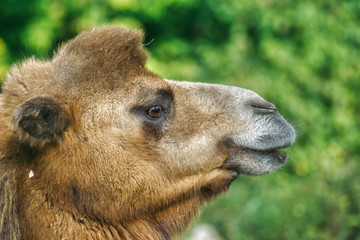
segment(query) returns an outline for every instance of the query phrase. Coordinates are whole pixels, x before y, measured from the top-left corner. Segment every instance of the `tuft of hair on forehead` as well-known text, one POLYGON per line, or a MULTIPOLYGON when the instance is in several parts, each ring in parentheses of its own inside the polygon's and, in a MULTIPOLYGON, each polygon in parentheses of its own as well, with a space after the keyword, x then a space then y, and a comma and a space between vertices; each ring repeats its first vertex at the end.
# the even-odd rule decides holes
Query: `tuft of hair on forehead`
POLYGON ((145 67, 148 54, 143 47, 144 33, 139 30, 128 29, 123 27, 99 27, 90 29, 80 34, 72 40, 61 46, 53 59, 53 63, 57 66, 59 70, 76 70, 78 76, 80 70, 80 74, 90 74, 93 76, 100 73, 106 74, 107 75, 121 72, 123 76, 124 74, 136 72, 145 67))

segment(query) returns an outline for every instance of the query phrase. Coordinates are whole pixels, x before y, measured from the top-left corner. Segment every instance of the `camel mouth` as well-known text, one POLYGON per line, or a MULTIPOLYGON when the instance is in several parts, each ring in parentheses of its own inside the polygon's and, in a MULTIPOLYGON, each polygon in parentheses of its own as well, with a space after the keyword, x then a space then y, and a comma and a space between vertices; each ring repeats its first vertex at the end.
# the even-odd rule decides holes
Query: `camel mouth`
POLYGON ((271 158, 272 160, 272 162, 277 162, 283 164, 288 160, 287 154, 283 151, 287 146, 285 147, 286 146, 277 148, 272 148, 261 150, 257 149, 247 148, 238 147, 239 151, 250 155, 254 155, 254 159, 255 159, 259 162, 263 162, 264 156, 267 156, 271 158))
POLYGON ((285 147, 277 148, 272 148, 263 150, 248 148, 243 148, 239 147, 239 149, 242 149, 244 151, 248 151, 266 154, 278 154, 287 156, 286 155, 286 153, 282 150, 285 149, 285 147))
POLYGON ((270 155, 279 159, 279 161, 281 161, 285 163, 287 159, 287 154, 283 151, 287 148, 289 147, 294 143, 292 142, 286 142, 282 144, 284 145, 279 145, 275 147, 267 148, 263 149, 244 147, 239 146, 236 148, 246 151, 263 155, 263 154, 270 155))
POLYGON ((263 175, 271 172, 277 169, 285 164, 288 160, 288 155, 282 150, 286 147, 272 148, 262 150, 243 147, 237 147, 235 151, 229 154, 229 155, 224 162, 223 167, 235 172, 240 175, 241 174, 253 176, 263 175))
POLYGON ((261 155, 259 156, 265 155, 269 156, 273 158, 279 162, 280 163, 284 164, 287 160, 287 154, 282 150, 285 148, 274 148, 276 149, 261 150, 251 149, 247 149, 248 152, 252 152, 252 154, 261 155))

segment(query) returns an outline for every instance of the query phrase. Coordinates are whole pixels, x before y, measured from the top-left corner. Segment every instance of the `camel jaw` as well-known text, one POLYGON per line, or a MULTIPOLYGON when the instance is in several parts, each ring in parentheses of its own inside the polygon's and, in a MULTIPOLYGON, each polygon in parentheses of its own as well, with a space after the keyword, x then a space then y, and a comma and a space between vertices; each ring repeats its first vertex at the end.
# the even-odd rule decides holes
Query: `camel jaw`
POLYGON ((253 176, 263 175, 271 172, 277 169, 282 166, 287 162, 288 158, 286 153, 282 150, 290 146, 294 143, 295 139, 295 133, 294 128, 290 127, 287 134, 283 140, 275 139, 268 143, 268 148, 261 147, 252 146, 254 147, 244 146, 240 146, 235 144, 231 144, 233 149, 225 161, 223 166, 236 172, 239 174, 243 174, 253 176), (279 145, 274 146, 274 142, 279 145))

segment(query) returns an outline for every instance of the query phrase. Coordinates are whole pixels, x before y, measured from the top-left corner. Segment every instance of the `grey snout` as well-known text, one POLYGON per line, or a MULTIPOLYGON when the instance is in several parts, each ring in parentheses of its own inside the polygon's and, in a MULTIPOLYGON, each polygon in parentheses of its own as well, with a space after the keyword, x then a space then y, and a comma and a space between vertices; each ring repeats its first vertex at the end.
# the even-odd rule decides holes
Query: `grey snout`
MULTIPOLYGON (((266 151, 267 150, 283 148, 287 147, 293 144, 295 140, 295 132, 293 128, 279 113, 275 105, 267 101, 254 92, 247 90, 240 90, 239 92, 246 96, 247 100, 243 102, 243 107, 238 109, 243 112, 237 116, 244 118, 245 116, 246 128, 234 134, 233 139, 234 143, 241 147, 256 150, 266 151)), ((238 95, 236 99, 240 99, 238 95)))

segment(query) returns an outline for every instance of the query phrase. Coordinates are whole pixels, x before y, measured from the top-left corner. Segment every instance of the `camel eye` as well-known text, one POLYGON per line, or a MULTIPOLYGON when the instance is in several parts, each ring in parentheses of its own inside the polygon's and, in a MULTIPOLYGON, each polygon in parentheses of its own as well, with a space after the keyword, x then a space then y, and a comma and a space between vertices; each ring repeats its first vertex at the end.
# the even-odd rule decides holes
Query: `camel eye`
POLYGON ((154 106, 150 107, 147 111, 148 116, 150 116, 152 118, 158 118, 162 115, 163 111, 163 108, 160 106, 154 106))

